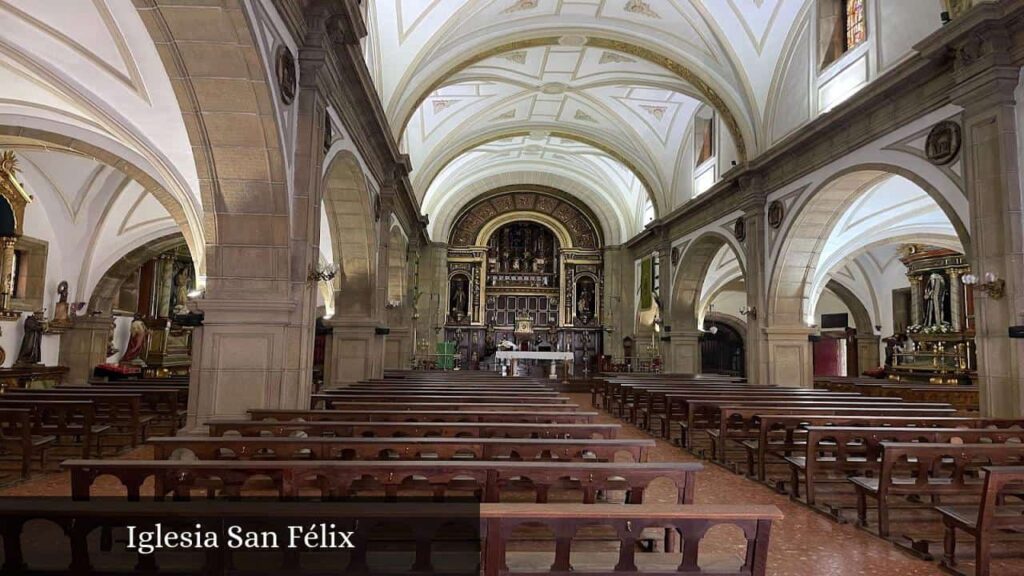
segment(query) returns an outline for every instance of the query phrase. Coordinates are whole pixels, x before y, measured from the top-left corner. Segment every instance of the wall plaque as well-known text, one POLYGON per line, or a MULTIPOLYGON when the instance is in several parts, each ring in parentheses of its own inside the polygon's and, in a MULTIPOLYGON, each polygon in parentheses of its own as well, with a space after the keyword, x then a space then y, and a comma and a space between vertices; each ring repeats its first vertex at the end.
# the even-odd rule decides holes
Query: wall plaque
POLYGON ((768 212, 768 224, 773 228, 779 228, 784 218, 785 212, 783 203, 779 200, 775 200, 769 205, 768 212))
POLYGON ((287 105, 293 102, 296 94, 297 82, 294 57, 289 49, 286 46, 282 45, 278 47, 276 58, 276 73, 281 99, 287 105))
POLYGON ((956 122, 946 120, 938 123, 930 130, 925 143, 925 155, 930 162, 936 165, 945 165, 955 161, 961 146, 961 128, 956 122))

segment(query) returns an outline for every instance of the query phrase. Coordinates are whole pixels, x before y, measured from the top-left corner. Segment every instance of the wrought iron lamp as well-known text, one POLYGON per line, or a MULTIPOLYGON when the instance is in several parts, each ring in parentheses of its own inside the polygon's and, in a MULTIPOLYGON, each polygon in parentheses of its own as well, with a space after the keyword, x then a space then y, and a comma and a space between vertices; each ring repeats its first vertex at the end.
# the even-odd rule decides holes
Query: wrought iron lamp
POLYGON ((966 285, 974 286, 984 292, 990 297, 997 300, 1002 298, 1005 290, 1005 281, 992 272, 988 272, 983 275, 984 282, 979 283, 979 278, 973 274, 967 274, 962 277, 962 282, 966 285))
POLYGON ((307 278, 310 283, 325 282, 333 280, 338 273, 338 269, 336 265, 332 263, 320 265, 315 266, 311 265, 307 278))

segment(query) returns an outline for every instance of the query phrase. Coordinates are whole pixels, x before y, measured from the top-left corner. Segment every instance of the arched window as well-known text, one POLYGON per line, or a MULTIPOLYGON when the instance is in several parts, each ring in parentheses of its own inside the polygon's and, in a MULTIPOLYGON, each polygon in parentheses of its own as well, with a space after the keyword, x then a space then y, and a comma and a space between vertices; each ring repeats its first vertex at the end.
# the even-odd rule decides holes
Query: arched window
POLYGON ((825 67, 839 59, 842 55, 863 43, 867 37, 865 6, 865 0, 819 0, 818 5, 819 35, 819 44, 821 56, 821 68, 825 67))

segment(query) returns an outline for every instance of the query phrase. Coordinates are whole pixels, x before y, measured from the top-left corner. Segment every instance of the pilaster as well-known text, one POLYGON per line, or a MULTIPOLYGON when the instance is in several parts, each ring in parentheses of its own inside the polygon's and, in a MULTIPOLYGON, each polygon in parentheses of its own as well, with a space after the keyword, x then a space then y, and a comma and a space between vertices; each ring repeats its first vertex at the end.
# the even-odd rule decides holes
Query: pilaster
POLYGON ((781 327, 770 327, 765 330, 767 354, 767 362, 769 367, 768 378, 768 384, 780 386, 809 388, 813 388, 813 356, 812 347, 809 338, 813 331, 809 328, 797 326, 783 326, 781 327))

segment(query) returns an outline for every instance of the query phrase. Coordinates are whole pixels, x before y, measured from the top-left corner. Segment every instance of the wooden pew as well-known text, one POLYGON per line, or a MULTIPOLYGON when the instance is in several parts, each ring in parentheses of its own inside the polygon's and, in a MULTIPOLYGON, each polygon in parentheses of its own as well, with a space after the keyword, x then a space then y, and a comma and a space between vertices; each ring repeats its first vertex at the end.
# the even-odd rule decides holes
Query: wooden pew
POLYGON ((938 496, 980 493, 984 485, 971 474, 976 470, 972 465, 984 460, 986 464, 997 466, 1011 465, 1018 466, 1024 463, 1024 444, 974 444, 881 442, 881 474, 877 477, 856 477, 849 479, 856 490, 858 524, 863 527, 867 527, 867 498, 876 500, 878 511, 878 534, 883 537, 888 537, 890 524, 889 498, 895 496, 934 497, 938 496), (897 475, 899 466, 907 466, 907 462, 913 462, 914 477, 897 475))
POLYGON ((282 437, 293 436, 300 432, 310 436, 375 437, 462 437, 485 438, 570 438, 579 439, 600 437, 610 439, 615 438, 620 426, 616 424, 547 424, 540 426, 532 423, 464 422, 378 422, 356 421, 278 422, 245 420, 212 420, 206 422, 210 436, 219 437, 234 434, 249 437, 269 436, 282 437))
MULTIPOLYGON (((671 440, 670 426, 673 421, 687 422, 687 428, 681 429, 685 433, 689 428, 690 401, 731 399, 737 402, 778 401, 823 401, 827 400, 855 402, 864 400, 862 396, 833 394, 824 395, 818 394, 807 394, 800 390, 785 392, 774 391, 766 392, 732 391, 720 392, 699 390, 692 392, 681 393, 677 391, 663 394, 662 399, 663 413, 653 412, 655 416, 661 416, 661 435, 667 440, 671 440)), ((686 438, 681 437, 681 444, 686 445, 686 438)), ((656 398, 659 393, 655 392, 651 397, 656 398)), ((895 402, 895 400, 882 401, 885 402, 895 402)))
POLYGON ((31 419, 31 411, 27 409, 0 409, 0 447, 5 452, 12 451, 17 452, 21 460, 21 478, 29 478, 32 459, 38 458, 40 465, 40 470, 45 471, 46 465, 46 451, 57 439, 53 436, 46 436, 33 434, 31 419))
POLYGON ((416 490, 426 485, 436 498, 443 498, 447 492, 473 492, 484 502, 499 502, 502 491, 527 489, 535 492, 537 503, 547 502, 551 489, 581 491, 583 503, 595 503, 599 491, 622 490, 627 492, 626 504, 641 504, 646 489, 654 479, 667 478, 675 484, 678 504, 692 504, 696 473, 703 468, 699 463, 649 463, 624 465, 612 463, 579 462, 411 461, 374 462, 332 461, 279 461, 67 460, 60 466, 71 473, 72 499, 89 500, 95 479, 101 476, 113 476, 124 486, 129 500, 140 500, 144 481, 153 479, 155 498, 188 499, 198 487, 209 497, 215 495, 209 486, 216 485, 221 493, 230 498, 240 497, 247 482, 256 477, 268 477, 282 499, 307 498, 314 492, 317 498, 330 499, 353 496, 360 492, 383 490, 390 497, 396 497, 401 490, 416 490))
POLYGON ((629 454, 633 462, 646 462, 649 449, 655 446, 654 440, 645 439, 518 439, 496 438, 360 438, 338 437, 297 438, 289 437, 178 437, 153 438, 148 442, 154 447, 155 459, 169 459, 176 450, 186 450, 201 460, 225 459, 338 460, 420 459, 433 454, 440 460, 465 459, 488 460, 502 459, 525 460, 583 460, 614 461, 617 453, 629 454))
POLYGON ((877 472, 882 465, 881 455, 883 442, 905 442, 946 443, 952 442, 1004 444, 1009 441, 1024 441, 1024 430, 992 428, 975 429, 967 428, 884 427, 812 426, 807 428, 807 441, 803 456, 792 456, 785 459, 790 464, 792 481, 791 496, 799 498, 799 485, 801 473, 804 478, 805 488, 804 493, 805 501, 813 507, 816 503, 816 484, 821 473, 831 471, 847 474, 854 473, 877 472))
POLYGON ((827 415, 759 414, 758 439, 741 441, 747 451, 748 475, 755 476, 754 467, 758 481, 767 482, 767 462, 769 455, 782 459, 806 448, 806 427, 813 426, 910 427, 984 428, 991 427, 999 428, 1024 427, 1024 421, 987 419, 960 416, 946 417, 899 416, 857 416, 827 415))
POLYGON ((1024 512, 1019 498, 1012 505, 1007 498, 1008 492, 1012 491, 1019 496, 1024 490, 1024 466, 987 466, 982 469, 985 475, 980 506, 941 506, 936 509, 942 516, 945 533, 944 542, 944 557, 941 563, 943 567, 958 574, 965 574, 957 569, 956 544, 956 532, 959 530, 974 537, 975 559, 974 576, 990 576, 991 546, 1005 531, 1012 531, 1018 534, 1024 533, 1024 512))
POLYGON ((942 404, 916 404, 865 400, 856 402, 824 400, 810 401, 746 401, 724 400, 694 400, 689 402, 689 410, 687 416, 687 430, 692 449, 694 435, 697 431, 701 412, 706 411, 710 413, 708 417, 709 426, 708 435, 711 439, 712 459, 725 463, 726 441, 757 438, 760 414, 803 413, 828 415, 845 413, 866 415, 927 416, 953 416, 957 412, 952 407, 942 404))
POLYGON ((63 391, 117 393, 128 393, 141 395, 143 406, 149 414, 157 416, 157 420, 167 426, 168 432, 172 434, 184 425, 187 414, 188 388, 133 386, 114 386, 98 385, 86 386, 62 385, 54 389, 63 391))
POLYGON ((508 395, 455 395, 433 394, 404 395, 400 397, 385 393, 374 394, 370 393, 347 394, 335 393, 321 393, 313 395, 314 402, 321 402, 329 400, 339 401, 381 402, 394 404, 400 402, 405 404, 410 403, 444 403, 465 405, 482 403, 541 404, 555 405, 568 403, 568 397, 544 397, 508 395))
POLYGON ((312 399, 313 409, 321 406, 326 409, 338 408, 343 409, 392 410, 396 411, 413 410, 438 410, 481 411, 486 410, 531 412, 536 411, 559 411, 574 412, 579 408, 578 404, 568 402, 557 404, 549 403, 492 401, 468 403, 462 403, 438 400, 424 401, 404 399, 399 403, 392 400, 364 400, 324 394, 313 394, 312 399))
POLYGON ((592 423, 597 416, 596 412, 515 411, 431 410, 304 410, 251 409, 247 411, 253 420, 286 421, 332 421, 359 420, 379 422, 516 422, 542 424, 555 423, 592 423))
MULTIPOLYGON (((67 573, 80 574, 92 572, 91 567, 113 564, 111 557, 125 559, 124 549, 89 546, 94 530, 130 526, 152 526, 156 523, 216 525, 225 518, 240 524, 265 522, 269 515, 296 525, 335 524, 337 530, 356 531, 357 549, 331 568, 338 573, 367 573, 363 534, 373 533, 393 524, 395 518, 405 518, 423 529, 409 531, 408 549, 420 551, 410 566, 400 568, 404 573, 427 572, 441 548, 437 543, 449 536, 446 526, 470 523, 480 528, 482 542, 480 576, 508 576, 507 564, 515 565, 516 552, 507 545, 518 525, 540 525, 547 533, 572 535, 585 526, 608 526, 606 532, 617 545, 615 573, 637 573, 637 543, 646 529, 659 528, 683 535, 682 556, 647 556, 644 560, 660 562, 652 574, 686 573, 693 576, 710 573, 700 568, 708 548, 701 543, 709 529, 719 525, 736 526, 744 536, 744 547, 733 575, 766 576, 772 523, 784 517, 775 506, 645 504, 634 506, 597 506, 585 504, 517 504, 495 503, 458 507, 448 503, 397 503, 388 505, 340 502, 292 503, 265 503, 257 506, 245 501, 141 502, 12 501, 0 509, 0 526, 5 536, 5 565, 13 570, 38 571, 40 566, 26 564, 25 543, 32 540, 23 534, 42 522, 68 527, 63 536, 50 541, 48 563, 54 558, 71 557, 67 573)), ((599 552, 576 557, 577 566, 570 564, 574 542, 572 537, 555 537, 555 561, 548 573, 593 576, 609 574, 607 569, 586 563, 599 552)), ((302 554, 288 549, 268 552, 260 557, 269 573, 292 573, 302 554)), ((213 571, 229 565, 233 551, 226 547, 203 550, 206 563, 213 571)), ((146 556, 146 570, 160 571, 161 554, 146 556)))
POLYGON ((136 394, 95 392, 85 394, 78 392, 67 392, 60 388, 53 389, 39 389, 5 393, 2 397, 14 400, 59 400, 76 401, 85 400, 93 402, 96 423, 109 426, 128 438, 128 445, 133 448, 148 437, 148 427, 155 418, 151 415, 142 415, 141 406, 141 396, 136 394))
POLYGON ((101 436, 109 431, 111 426, 96 424, 94 405, 92 401, 38 400, 30 399, 24 400, 0 398, 0 409, 12 408, 29 410, 33 435, 56 437, 53 447, 81 445, 82 458, 90 458, 94 443, 99 453, 101 436), (63 444, 64 439, 69 443, 63 444))

